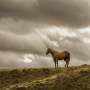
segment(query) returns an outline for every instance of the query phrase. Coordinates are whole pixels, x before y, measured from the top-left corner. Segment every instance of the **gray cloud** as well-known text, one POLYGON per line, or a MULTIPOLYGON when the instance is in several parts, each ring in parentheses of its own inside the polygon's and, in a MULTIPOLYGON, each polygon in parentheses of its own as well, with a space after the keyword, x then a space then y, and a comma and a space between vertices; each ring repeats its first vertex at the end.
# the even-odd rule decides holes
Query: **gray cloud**
POLYGON ((87 61, 88 59, 89 61, 90 56, 88 52, 90 52, 89 44, 87 44, 81 39, 77 37, 71 37, 73 38, 67 37, 66 37, 61 41, 59 43, 59 47, 60 45, 59 49, 62 50, 67 50, 71 52, 72 59, 73 58, 74 58, 78 60, 83 60, 81 61, 85 60, 87 61))
POLYGON ((32 33, 28 35, 19 35, 8 32, 7 33, 4 31, 0 31, 0 50, 5 51, 12 51, 26 53, 35 53, 33 54, 37 53, 35 54, 39 53, 37 54, 43 53, 45 48, 45 44, 43 43, 42 42, 38 36, 36 34, 32 33), (37 45, 36 43, 37 41, 37 45))
POLYGON ((56 24, 56 22, 61 25, 73 27, 81 27, 88 26, 90 22, 90 12, 89 14, 90 5, 88 4, 90 1, 88 0, 78 0, 80 1, 76 0, 68 0, 66 3, 66 0, 45 0, 41 1, 43 0, 38 0, 39 3, 41 8, 40 8, 42 12, 46 15, 47 14, 49 16, 51 16, 51 18, 49 17, 53 23, 55 22, 56 24))
POLYGON ((14 17, 20 17, 18 16, 22 17, 26 17, 29 15, 24 15, 29 13, 30 16, 30 14, 34 14, 38 12, 37 9, 38 11, 38 4, 36 0, 25 0, 27 1, 22 0, 16 1, 18 0, 8 0, 10 1, 2 0, 4 1, 0 1, 0 11, 1 15, 0 16, 3 17, 11 17, 9 16, 14 17), (20 14, 20 15, 19 16, 19 14, 20 14))
MULTIPOLYGON (((34 68, 47 67, 53 67, 54 66, 54 62, 53 62, 52 58, 48 60, 48 58, 47 57, 37 56, 39 55, 34 55, 32 54, 34 58, 33 60, 32 58, 32 62, 27 62, 29 63, 25 62, 24 63, 24 58, 25 54, 21 54, 6 52, 0 52, 0 69, 9 68, 34 68)), ((28 59, 30 58, 29 56, 28 59)))
MULTIPOLYGON (((58 47, 53 46, 49 46, 52 48, 58 50, 56 51, 61 51, 66 50, 70 52, 71 54, 71 60, 77 59, 75 60, 85 61, 83 60, 88 61, 89 61, 90 57, 89 53, 90 51, 90 46, 89 48, 90 44, 90 43, 85 42, 84 39, 84 38, 88 38, 86 37, 90 38, 90 36, 87 35, 90 34, 89 32, 85 33, 81 34, 83 33, 73 31, 71 32, 76 34, 76 36, 67 36, 63 36, 60 34, 61 32, 57 30, 54 30, 54 32, 50 30, 49 32, 48 30, 48 34, 46 30, 46 33, 47 37, 52 41, 53 41, 57 42, 58 46, 58 47)), ((67 32, 71 35, 70 30, 67 32)), ((43 31, 44 33, 45 35, 45 31, 43 31)))
MULTIPOLYGON (((54 67, 54 63, 51 55, 46 56, 45 54, 46 52, 46 46, 48 46, 58 51, 68 50, 71 54, 70 66, 75 65, 80 65, 85 63, 88 64, 89 62, 89 53, 90 51, 89 44, 85 43, 82 38, 79 38, 80 32, 78 35, 78 32, 76 37, 70 37, 68 36, 64 37, 56 34, 58 33, 60 33, 57 30, 51 34, 50 32, 52 31, 48 31, 48 34, 47 31, 40 31, 38 30, 33 33, 29 33, 29 35, 15 35, 15 33, 10 33, 9 31, 6 35, 5 32, 6 31, 0 31, 0 43, 1 43, 0 45, 0 49, 2 52, 0 54, 0 68, 20 68, 24 67, 26 68, 35 67, 33 68, 38 67, 54 67), (31 63, 27 63, 23 62, 24 56, 26 54, 32 54, 34 57, 33 61, 31 63), (56 43, 60 46, 59 47, 55 46, 54 47, 52 43, 51 42, 53 41, 58 42, 56 43), (51 60, 50 60, 46 57, 51 57, 51 60), (57 35, 54 37, 53 37, 55 34, 57 35), (62 39, 59 38, 63 37, 62 38, 62 39), (30 39, 31 37, 32 39, 32 40, 30 39), (1 42, 2 40, 4 41, 2 42, 1 42), (35 43, 34 41, 35 39, 35 43), (49 44, 51 43, 51 45, 49 44), (6 37, 3 37, 4 36, 6 37), (23 46, 25 47, 22 47, 23 46), (45 58, 42 58, 43 57, 45 58), (19 60, 20 59, 22 60, 19 60)), ((65 62, 63 61, 59 61, 59 66, 64 66, 65 62)), ((82 36, 82 33, 81 34, 82 36)))
POLYGON ((0 69, 7 68, 18 68, 23 67, 23 61, 18 61, 18 58, 22 58, 22 55, 8 52, 0 52, 0 69))
MULTIPOLYGON (((42 28, 36 26, 36 24, 32 31, 31 28, 29 30, 29 25, 32 25, 30 24, 27 25, 27 22, 19 22, 17 25, 15 21, 11 21, 13 25, 9 26, 11 24, 8 20, 6 23, 6 24, 1 23, 1 27, 3 26, 2 30, 1 28, 0 31, 0 51, 4 53, 0 54, 0 68, 12 68, 33 67, 53 67, 54 65, 52 58, 51 61, 47 59, 43 58, 41 58, 42 56, 47 57, 49 57, 45 55, 46 51, 46 46, 56 50, 59 51, 67 50, 71 53, 71 57, 70 66, 74 65, 78 65, 86 63, 89 63, 89 51, 90 53, 89 43, 85 43, 84 40, 84 38, 88 37, 89 38, 88 32, 86 33, 80 33, 77 29, 77 31, 68 30, 68 35, 70 35, 75 32, 76 36, 65 36, 61 35, 66 33, 62 33, 62 31, 64 29, 59 29, 54 26, 53 28, 53 25, 50 29, 50 27, 42 28), (34 55, 34 59, 35 58, 32 63, 26 63, 21 59, 23 59, 25 54, 30 54, 34 55), (28 28, 23 29, 23 28, 24 23, 27 27, 28 28), (17 27, 16 30, 14 32, 15 27, 17 27), (10 53, 6 55, 5 53, 9 53, 8 52, 10 53), (8 56, 8 57, 5 56, 9 55, 8 56), (21 61, 19 60, 20 58, 21 60, 21 61), (22 27, 20 27, 21 25, 22 27), (12 30, 11 28, 12 27, 12 30), (13 54, 14 53, 16 54, 13 54), (19 55, 20 54, 22 55, 19 55), (38 56, 35 56, 36 55, 38 56)), ((65 62, 64 61, 60 61, 59 66, 64 66, 65 62), (61 63, 63 64, 60 64, 61 63)), ((51 57, 51 55, 48 56, 51 57)))
POLYGON ((0 2, 0 16, 1 18, 10 17, 8 18, 24 19, 29 20, 33 22, 40 22, 56 25, 63 26, 71 28, 72 27, 77 28, 89 26, 90 20, 90 15, 89 11, 90 7, 89 3, 90 1, 88 0, 68 0, 67 2, 64 0, 42 0, 44 1, 40 0, 27 0, 23 1, 25 0, 20 1, 10 0, 8 2, 5 0, 1 1, 0 2))

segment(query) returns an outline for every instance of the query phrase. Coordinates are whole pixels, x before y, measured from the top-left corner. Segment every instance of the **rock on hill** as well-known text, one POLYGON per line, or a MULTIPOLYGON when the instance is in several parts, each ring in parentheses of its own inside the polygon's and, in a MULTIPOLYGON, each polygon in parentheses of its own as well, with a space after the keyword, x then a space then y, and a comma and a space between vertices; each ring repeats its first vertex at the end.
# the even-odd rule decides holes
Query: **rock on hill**
POLYGON ((46 68, 30 69, 21 69, 5 70, 0 70, 0 90, 90 90, 90 65, 87 65, 85 64, 81 66, 76 66, 65 68, 66 67, 56 69, 52 68, 46 68))

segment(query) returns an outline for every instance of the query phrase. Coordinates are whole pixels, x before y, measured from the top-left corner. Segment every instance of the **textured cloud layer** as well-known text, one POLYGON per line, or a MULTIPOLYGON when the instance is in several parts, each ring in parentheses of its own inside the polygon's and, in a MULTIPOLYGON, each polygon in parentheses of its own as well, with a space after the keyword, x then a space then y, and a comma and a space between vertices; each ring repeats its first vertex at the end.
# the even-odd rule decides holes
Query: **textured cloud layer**
POLYGON ((3 18, 7 17, 11 18, 12 16, 12 18, 21 19, 29 20, 33 22, 39 22, 51 24, 55 25, 59 25, 71 28, 72 27, 77 28, 89 26, 90 20, 90 11, 89 13, 90 7, 90 3, 89 5, 90 1, 88 0, 67 0, 69 1, 63 0, 24 0, 26 1, 22 0, 17 1, 13 0, 7 0, 9 1, 4 0, 2 1, 0 1, 0 17, 3 18))

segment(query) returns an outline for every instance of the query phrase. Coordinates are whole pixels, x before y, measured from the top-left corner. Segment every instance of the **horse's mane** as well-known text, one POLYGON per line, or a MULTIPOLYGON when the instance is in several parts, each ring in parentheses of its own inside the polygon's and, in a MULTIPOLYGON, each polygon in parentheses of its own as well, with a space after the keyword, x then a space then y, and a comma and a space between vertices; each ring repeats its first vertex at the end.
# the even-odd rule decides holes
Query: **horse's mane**
POLYGON ((54 52, 59 52, 55 50, 53 50, 55 49, 47 48, 50 50, 54 52))

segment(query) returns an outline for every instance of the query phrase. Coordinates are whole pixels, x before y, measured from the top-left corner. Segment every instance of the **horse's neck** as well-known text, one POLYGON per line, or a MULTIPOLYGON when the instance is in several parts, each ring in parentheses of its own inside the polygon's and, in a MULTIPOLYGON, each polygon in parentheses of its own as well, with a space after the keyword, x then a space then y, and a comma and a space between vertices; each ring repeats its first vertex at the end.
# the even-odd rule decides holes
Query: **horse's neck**
POLYGON ((55 50, 51 50, 52 57, 54 54, 55 50))

